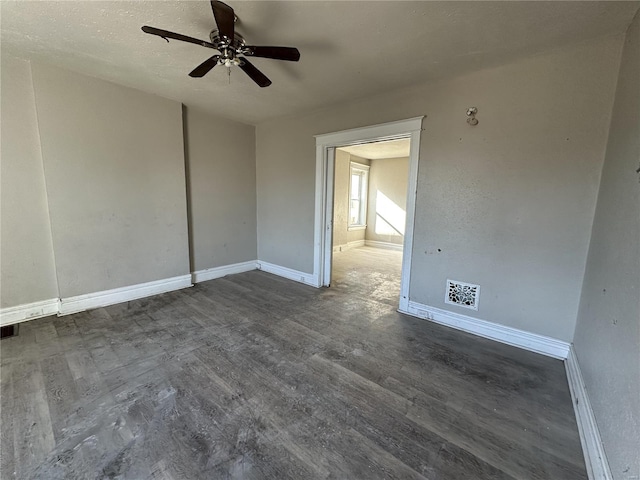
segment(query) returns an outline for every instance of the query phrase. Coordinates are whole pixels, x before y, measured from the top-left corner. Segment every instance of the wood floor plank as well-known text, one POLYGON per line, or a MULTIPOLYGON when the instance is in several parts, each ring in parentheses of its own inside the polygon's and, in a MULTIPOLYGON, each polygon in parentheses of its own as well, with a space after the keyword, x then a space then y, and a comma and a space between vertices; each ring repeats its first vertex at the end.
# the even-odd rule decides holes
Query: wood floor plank
MULTIPOLYGON (((309 454, 302 456, 294 445, 304 444, 306 450, 314 454, 313 458, 327 460, 321 468, 328 468, 333 472, 339 472, 338 478, 352 478, 370 453, 378 447, 354 430, 340 418, 330 414, 325 406, 320 404, 321 397, 316 395, 312 399, 307 391, 295 388, 279 377, 277 373, 266 367, 263 362, 253 362, 250 358, 246 358, 240 370, 231 374, 230 381, 238 379, 237 390, 250 393, 252 402, 259 404, 268 418, 267 425, 271 426, 274 421, 280 426, 277 438, 281 442, 284 434, 293 438, 284 446, 298 456, 308 458, 309 454), (358 438, 357 442, 346 441, 349 437, 358 438), (351 453, 347 458, 342 452, 347 450, 351 453), (252 384, 249 387, 243 383, 248 381, 252 384), (307 435, 312 431, 312 436, 307 435)), ((417 472, 408 470, 399 460, 388 456, 386 470, 381 468, 370 462, 367 471, 368 478, 384 478, 385 472, 398 471, 396 478, 421 478, 417 472)), ((222 366, 222 370, 227 374, 234 371, 234 366, 227 361, 225 350, 198 352, 207 363, 213 362, 222 366)))
POLYGON ((335 254, 332 288, 317 289, 258 271, 225 277, 182 290, 59 318, 38 319, 21 325, 19 336, 3 339, 0 348, 2 388, 0 478, 245 479, 398 479, 467 480, 587 479, 562 362, 397 313, 401 253, 365 247, 335 254))
POLYGON ((0 369, 0 468, 0 472, 5 472, 5 475, 14 475, 16 456, 14 447, 14 434, 16 427, 13 414, 15 397, 11 380, 13 365, 9 363, 4 365, 0 369))
POLYGON ((50 415, 49 399, 39 362, 34 361, 12 363, 11 380, 13 399, 12 409, 7 412, 3 411, 3 415, 10 415, 13 419, 13 430, 14 458, 12 462, 15 474, 13 478, 29 478, 27 473, 32 465, 36 465, 44 459, 50 451, 54 449, 56 442, 50 415))
MULTIPOLYGON (((262 387, 267 388, 272 385, 278 385, 277 392, 284 392, 290 406, 288 412, 306 411, 313 412, 314 417, 334 417, 330 412, 343 412, 347 415, 338 415, 339 424, 355 428, 363 427, 362 434, 376 441, 384 438, 388 450, 399 454, 405 462, 421 471, 429 470, 429 464, 438 463, 437 453, 446 442, 426 429, 421 432, 418 425, 403 419, 407 403, 392 395, 393 400, 401 403, 402 408, 396 408, 397 414, 392 417, 380 416, 381 412, 390 413, 389 404, 382 403, 379 410, 371 406, 372 400, 382 389, 373 390, 367 397, 345 393, 349 386, 349 381, 344 385, 332 377, 326 378, 327 370, 321 368, 317 372, 300 364, 296 365, 296 375, 288 374, 293 370, 278 358, 269 358, 269 351, 273 349, 261 343, 254 343, 256 349, 249 354, 243 363, 242 378, 269 379, 268 383, 262 387), (317 386, 330 383, 334 387, 327 392, 317 386), (430 444, 431 450, 425 448, 420 444, 430 444), (402 445, 402 449, 397 449, 395 445, 402 445), (252 359, 260 359, 256 364, 252 359)), ((448 478, 476 478, 482 462, 474 458, 468 464, 477 466, 475 470, 466 472, 466 476, 460 472, 448 478)), ((491 474, 491 478, 511 478, 484 463, 483 468, 491 474)), ((209 351, 205 353, 208 362, 221 363, 220 354, 224 354, 224 350, 217 352, 217 358, 212 358, 213 353, 209 351)), ((225 371, 233 368, 229 363, 225 363, 225 371)), ((350 380, 355 381, 354 374, 347 374, 350 380)), ((465 456, 466 452, 458 451, 458 456, 465 456)), ((381 404, 380 399, 376 398, 375 404, 381 404)), ((254 381, 252 387, 260 382, 254 381)))

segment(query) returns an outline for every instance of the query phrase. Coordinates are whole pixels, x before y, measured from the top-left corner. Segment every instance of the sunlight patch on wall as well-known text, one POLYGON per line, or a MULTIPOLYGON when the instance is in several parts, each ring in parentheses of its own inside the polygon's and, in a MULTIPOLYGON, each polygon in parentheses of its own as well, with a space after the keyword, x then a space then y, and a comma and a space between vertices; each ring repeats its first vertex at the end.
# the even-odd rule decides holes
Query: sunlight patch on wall
POLYGON ((375 234, 388 235, 404 236, 405 230, 406 213, 404 209, 400 207, 379 190, 376 191, 376 203, 375 207, 376 211, 375 230, 375 234))

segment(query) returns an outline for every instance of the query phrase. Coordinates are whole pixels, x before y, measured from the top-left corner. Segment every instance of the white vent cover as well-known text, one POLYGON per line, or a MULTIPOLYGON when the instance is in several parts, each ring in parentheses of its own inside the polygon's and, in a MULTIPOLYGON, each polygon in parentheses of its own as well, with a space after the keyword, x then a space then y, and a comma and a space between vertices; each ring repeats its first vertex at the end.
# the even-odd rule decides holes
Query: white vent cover
POLYGON ((456 305, 474 310, 478 310, 478 305, 480 290, 480 286, 463 282, 447 279, 447 286, 445 298, 445 303, 456 305))

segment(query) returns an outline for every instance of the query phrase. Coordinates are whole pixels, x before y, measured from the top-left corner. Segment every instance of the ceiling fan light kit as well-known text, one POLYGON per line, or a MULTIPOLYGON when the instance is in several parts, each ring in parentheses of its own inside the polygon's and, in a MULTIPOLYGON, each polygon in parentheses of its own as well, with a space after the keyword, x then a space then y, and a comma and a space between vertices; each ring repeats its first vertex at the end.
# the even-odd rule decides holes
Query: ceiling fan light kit
POLYGON ((172 39, 186 42, 217 50, 220 54, 214 55, 206 60, 188 74, 194 78, 201 78, 217 65, 227 66, 229 76, 231 67, 237 66, 242 70, 260 87, 266 87, 272 84, 271 80, 267 77, 248 60, 248 56, 298 62, 300 58, 300 52, 295 47, 265 46, 247 46, 244 39, 239 33, 235 32, 235 22, 237 18, 232 8, 221 1, 211 0, 211 5, 215 21, 218 28, 211 31, 209 36, 210 42, 199 40, 195 38, 149 26, 142 26, 143 32, 164 38, 167 42, 172 39))

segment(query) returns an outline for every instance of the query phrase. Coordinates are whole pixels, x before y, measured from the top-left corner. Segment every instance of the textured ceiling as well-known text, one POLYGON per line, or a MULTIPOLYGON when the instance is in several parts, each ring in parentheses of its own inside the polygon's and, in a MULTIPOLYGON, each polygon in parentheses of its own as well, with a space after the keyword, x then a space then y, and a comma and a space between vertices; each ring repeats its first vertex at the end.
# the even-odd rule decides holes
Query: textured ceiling
POLYGON ((370 96, 436 79, 503 63, 564 44, 625 30, 638 7, 638 2, 558 2, 522 2, 286 1, 229 1, 239 18, 236 28, 250 44, 296 46, 301 51, 301 62, 293 63, 264 59, 251 60, 274 82, 272 86, 261 90, 238 69, 233 69, 229 85, 225 69, 218 67, 201 80, 188 77, 187 73, 212 54, 212 50, 178 41, 166 43, 163 39, 142 33, 139 27, 149 25, 206 40, 214 24, 209 1, 72 1, 44 2, 3 0, 1 4, 1 39, 3 52, 49 62, 59 66, 180 101, 235 120, 255 124, 273 117, 292 114, 355 98, 370 96))
POLYGON ((386 159, 393 158, 408 157, 410 152, 410 139, 401 139, 397 140, 391 140, 344 147, 339 149, 362 158, 373 160, 376 159, 386 159))

